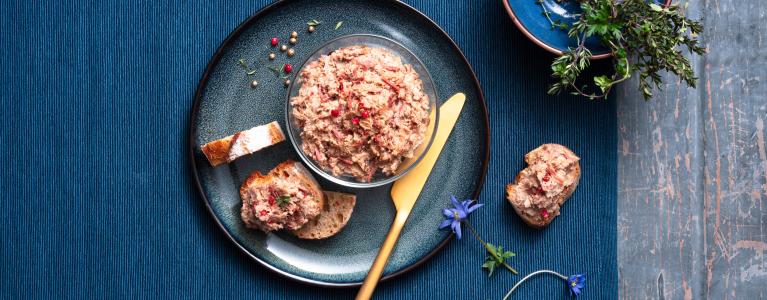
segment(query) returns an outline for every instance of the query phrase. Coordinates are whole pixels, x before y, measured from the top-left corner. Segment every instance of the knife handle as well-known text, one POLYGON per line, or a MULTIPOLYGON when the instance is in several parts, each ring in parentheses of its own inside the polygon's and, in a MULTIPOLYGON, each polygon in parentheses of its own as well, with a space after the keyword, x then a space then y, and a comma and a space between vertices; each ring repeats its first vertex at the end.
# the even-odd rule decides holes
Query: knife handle
POLYGON ((395 219, 377 256, 356 297, 357 300, 365 300, 370 299, 376 286, 380 279, 390 256, 396 244, 400 234, 406 222, 410 212, 409 210, 403 210, 397 212, 395 219))

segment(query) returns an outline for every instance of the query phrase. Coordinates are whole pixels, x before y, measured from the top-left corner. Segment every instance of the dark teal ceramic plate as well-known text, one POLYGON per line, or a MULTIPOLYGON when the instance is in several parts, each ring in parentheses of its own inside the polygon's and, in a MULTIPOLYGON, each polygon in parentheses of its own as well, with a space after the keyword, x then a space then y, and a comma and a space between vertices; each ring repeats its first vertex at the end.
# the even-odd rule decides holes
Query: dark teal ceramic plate
POLYGON ((285 129, 285 102, 287 90, 280 79, 266 66, 280 66, 287 62, 299 67, 313 51, 330 40, 344 35, 364 33, 384 36, 400 43, 421 59, 431 75, 439 96, 438 105, 457 92, 466 92, 467 101, 459 120, 418 200, 385 271, 384 280, 401 274, 424 262, 444 246, 451 236, 449 232, 437 229, 442 217, 441 208, 449 206, 449 196, 453 194, 460 198, 477 198, 486 172, 489 155, 489 126, 486 108, 480 87, 469 64, 452 40, 431 20, 406 4, 390 1, 338 1, 282 1, 266 7, 245 21, 232 32, 218 49, 205 71, 197 90, 191 119, 190 140, 193 173, 201 194, 213 217, 230 239, 250 257, 277 273, 308 283, 329 286, 352 286, 360 284, 372 263, 394 217, 395 210, 390 198, 390 185, 369 189, 353 189, 337 186, 314 174, 324 189, 355 193, 358 197, 357 205, 347 227, 335 237, 318 241, 300 240, 286 233, 267 234, 246 228, 239 217, 241 202, 237 190, 249 174, 256 170, 266 172, 286 159, 300 160, 288 141, 238 160, 231 164, 212 168, 200 150, 200 145, 236 132, 275 120, 285 129), (289 58, 269 45, 270 38, 275 36, 286 42, 290 31, 300 32, 294 57, 289 58), (314 33, 308 34, 306 22, 314 19, 322 22, 314 33), (256 72, 252 76, 237 62, 243 58, 256 72), (277 52, 277 60, 268 61, 268 52, 277 52), (250 82, 255 79, 260 83, 256 88, 250 88, 250 82), (336 29, 337 22, 344 22, 336 29))

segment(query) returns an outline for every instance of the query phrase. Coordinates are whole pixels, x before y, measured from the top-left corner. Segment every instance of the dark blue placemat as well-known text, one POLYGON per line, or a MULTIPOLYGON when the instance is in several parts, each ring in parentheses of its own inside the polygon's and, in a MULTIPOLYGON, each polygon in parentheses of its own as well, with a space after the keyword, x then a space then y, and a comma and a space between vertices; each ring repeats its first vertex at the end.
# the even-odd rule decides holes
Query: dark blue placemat
MULTIPOLYGON (((277 299, 298 297, 331 298, 352 296, 356 290, 323 289, 299 284, 275 275, 251 261, 224 237, 206 210, 192 182, 187 154, 187 131, 194 90, 208 60, 225 36, 238 24, 268 1, 198 1, 169 4, 135 1, 111 1, 71 3, 11 1, 0 10, 1 77, 0 140, 0 206, 2 277, 0 288, 4 296, 135 297, 145 295, 277 299)), ((587 272, 589 276, 585 297, 592 298, 617 298, 616 243, 616 125, 615 102, 593 102, 571 97, 550 97, 545 94, 551 56, 524 38, 512 24, 499 1, 418 1, 407 1, 436 21, 455 39, 472 64, 483 86, 490 113, 492 144, 490 168, 480 201, 488 204, 471 219, 481 233, 490 241, 502 243, 519 254, 511 261, 523 273, 550 267, 565 273, 587 272), (504 187, 523 166, 522 155, 545 141, 565 144, 581 155, 584 175, 577 192, 564 208, 562 217, 543 232, 524 227, 504 199, 504 187)), ((480 245, 469 237, 453 242, 428 262, 412 272, 379 286, 376 294, 382 298, 500 298, 518 277, 503 271, 488 279, 479 267, 484 255, 480 245)), ((565 286, 550 276, 531 280, 515 295, 515 299, 566 298, 565 286)))

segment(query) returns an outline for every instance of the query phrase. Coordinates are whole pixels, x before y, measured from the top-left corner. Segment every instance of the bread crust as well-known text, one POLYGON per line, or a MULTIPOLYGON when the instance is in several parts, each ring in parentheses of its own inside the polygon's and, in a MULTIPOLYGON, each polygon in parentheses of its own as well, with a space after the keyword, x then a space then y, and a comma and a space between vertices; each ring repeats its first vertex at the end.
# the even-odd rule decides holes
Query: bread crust
POLYGON ((214 167, 228 162, 227 157, 228 159, 229 152, 234 135, 230 135, 221 139, 212 141, 206 144, 201 147, 202 151, 207 158, 210 164, 214 167))
POLYGON ((346 225, 350 218, 356 203, 356 196, 352 194, 325 191, 325 204, 319 216, 315 219, 309 222, 299 229, 291 232, 301 239, 324 239, 335 235, 341 231, 346 225))
POLYGON ((507 199, 514 209, 517 214, 527 225, 538 229, 542 229, 552 222, 554 218, 560 214, 560 210, 565 201, 571 197, 578 185, 581 175, 581 169, 578 156, 569 149, 561 145, 555 144, 544 144, 526 154, 525 160, 529 166, 518 173, 513 182, 506 185, 506 195, 507 199), (562 191, 555 195, 552 200, 557 205, 554 205, 552 211, 548 211, 548 217, 534 218, 526 213, 522 198, 520 200, 517 195, 521 194, 530 195, 529 191, 517 191, 520 182, 524 176, 534 176, 533 172, 530 168, 531 166, 541 162, 547 163, 543 159, 542 151, 549 147, 555 147, 560 151, 576 159, 568 175, 575 179, 572 183, 564 187, 562 191))

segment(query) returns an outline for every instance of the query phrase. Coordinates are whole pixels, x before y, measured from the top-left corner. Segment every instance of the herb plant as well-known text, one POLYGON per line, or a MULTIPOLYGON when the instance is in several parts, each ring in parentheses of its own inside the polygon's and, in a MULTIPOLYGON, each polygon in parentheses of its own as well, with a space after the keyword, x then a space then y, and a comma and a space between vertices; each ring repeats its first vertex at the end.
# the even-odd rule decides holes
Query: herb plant
MULTIPOLYGON (((679 76, 687 85, 694 88, 697 80, 692 67, 680 48, 684 48, 693 53, 702 54, 706 52, 697 39, 703 28, 700 22, 688 19, 678 5, 671 5, 665 8, 646 0, 579 0, 582 10, 579 20, 572 24, 568 32, 569 37, 577 39, 577 46, 570 49, 552 63, 552 77, 557 81, 550 85, 549 94, 557 94, 564 91, 594 99, 604 98, 613 86, 628 79, 636 73, 639 77, 639 89, 646 100, 651 98, 653 87, 662 89, 660 72, 667 71, 679 76), (586 84, 578 78, 588 66, 592 53, 584 46, 585 40, 593 36, 611 50, 614 70, 613 75, 600 75, 593 77, 593 85, 586 84)), ((560 21, 552 21, 542 4, 544 8, 543 14, 550 20, 552 28, 565 29, 560 21)))

